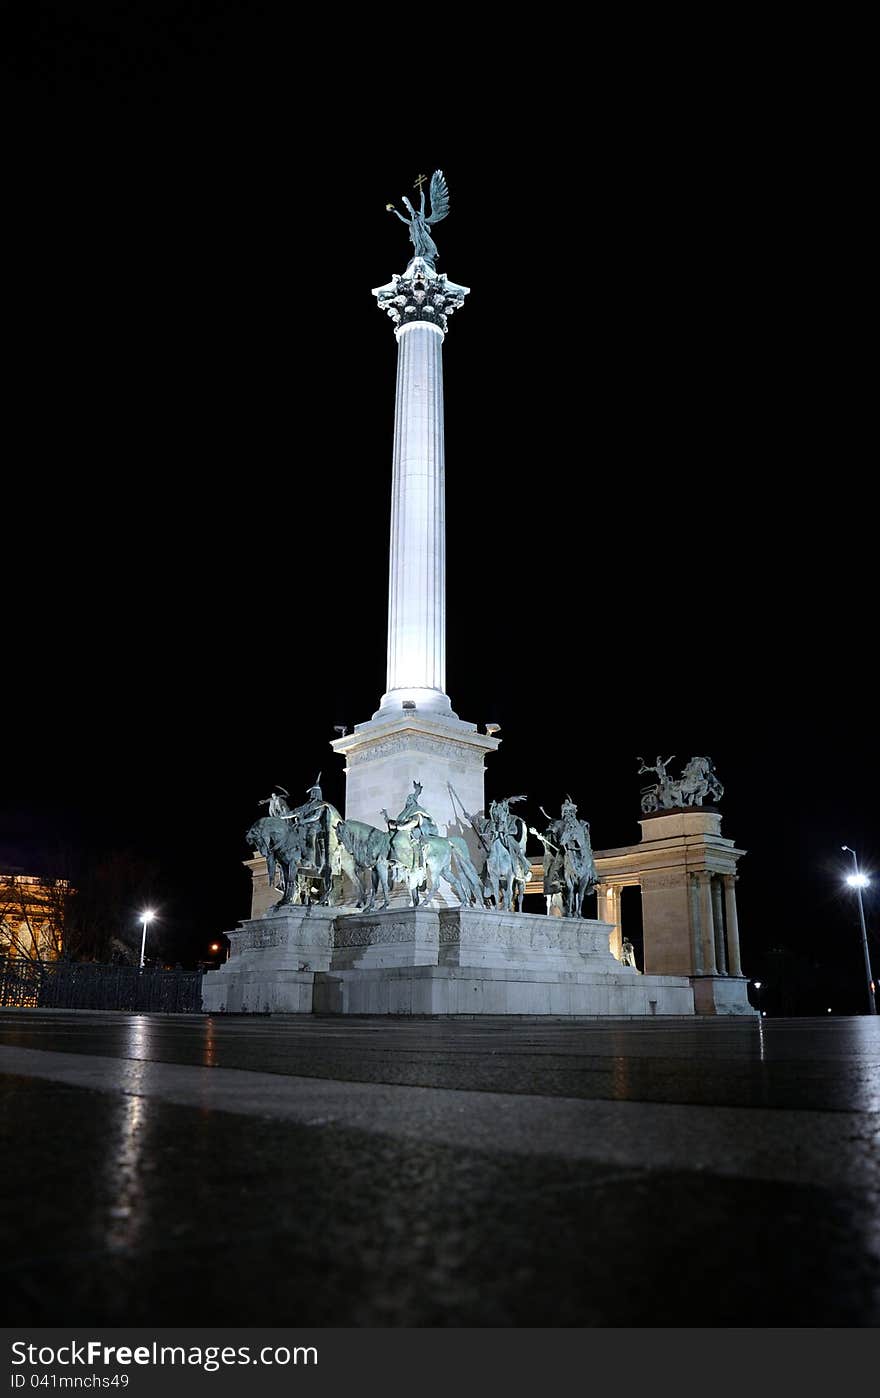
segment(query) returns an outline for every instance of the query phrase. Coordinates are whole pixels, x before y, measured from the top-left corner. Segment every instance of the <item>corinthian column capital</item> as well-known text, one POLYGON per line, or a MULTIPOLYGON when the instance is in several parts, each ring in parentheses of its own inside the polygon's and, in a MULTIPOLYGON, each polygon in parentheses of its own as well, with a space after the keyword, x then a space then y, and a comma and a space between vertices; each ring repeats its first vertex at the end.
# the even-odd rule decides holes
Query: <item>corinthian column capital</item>
POLYGON ((413 258, 403 275, 394 275, 390 283, 372 290, 380 308, 385 310, 394 323, 397 333, 410 324, 420 323, 431 324, 445 335, 449 316, 462 307, 470 289, 448 281, 445 274, 437 274, 422 258, 413 258))

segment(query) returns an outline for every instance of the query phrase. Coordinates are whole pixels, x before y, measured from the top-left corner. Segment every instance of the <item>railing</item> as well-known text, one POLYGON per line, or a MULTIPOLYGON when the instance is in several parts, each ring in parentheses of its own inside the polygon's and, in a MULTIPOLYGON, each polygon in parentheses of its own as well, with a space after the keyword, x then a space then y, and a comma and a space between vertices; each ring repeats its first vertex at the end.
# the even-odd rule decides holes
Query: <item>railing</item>
POLYGON ((0 957, 0 1008, 36 1007, 39 1003, 41 977, 39 965, 20 958, 0 957))
POLYGON ((92 963, 59 962, 41 966, 18 959, 0 959, 0 1006, 119 1010, 170 1013, 192 1013, 201 1011, 201 986, 203 971, 169 971, 92 963))

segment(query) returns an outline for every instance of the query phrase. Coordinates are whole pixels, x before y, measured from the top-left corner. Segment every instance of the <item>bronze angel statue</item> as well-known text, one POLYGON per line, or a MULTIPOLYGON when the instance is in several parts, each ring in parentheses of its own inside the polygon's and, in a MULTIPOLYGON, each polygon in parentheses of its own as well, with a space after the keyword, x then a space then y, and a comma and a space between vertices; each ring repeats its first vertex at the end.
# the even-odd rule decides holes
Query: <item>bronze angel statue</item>
POLYGON ((414 248, 414 255, 425 260, 432 268, 439 253, 429 231, 429 227, 446 217, 449 211, 449 192, 442 170, 436 170, 431 177, 429 191, 431 210, 429 215, 425 216, 424 176, 420 176, 416 182, 420 192, 420 209, 416 211, 407 197, 403 196, 403 202, 412 217, 408 219, 390 204, 386 206, 389 211, 395 212, 398 218, 408 226, 410 239, 414 248))

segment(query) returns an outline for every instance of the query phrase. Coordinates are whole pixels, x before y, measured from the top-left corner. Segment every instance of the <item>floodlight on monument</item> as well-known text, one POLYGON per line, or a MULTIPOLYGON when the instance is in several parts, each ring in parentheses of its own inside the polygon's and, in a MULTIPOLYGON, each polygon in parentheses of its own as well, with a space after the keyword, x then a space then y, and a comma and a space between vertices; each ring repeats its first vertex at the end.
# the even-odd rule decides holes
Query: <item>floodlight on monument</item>
POLYGON ((868 1005, 868 1013, 876 1015, 877 1011, 876 1005, 874 981, 870 963, 862 889, 870 884, 869 878, 860 870, 856 853, 850 846, 842 845, 841 850, 852 854, 853 864, 853 873, 847 877, 846 881, 848 885, 856 889, 858 901, 861 935, 866 978, 868 1005))

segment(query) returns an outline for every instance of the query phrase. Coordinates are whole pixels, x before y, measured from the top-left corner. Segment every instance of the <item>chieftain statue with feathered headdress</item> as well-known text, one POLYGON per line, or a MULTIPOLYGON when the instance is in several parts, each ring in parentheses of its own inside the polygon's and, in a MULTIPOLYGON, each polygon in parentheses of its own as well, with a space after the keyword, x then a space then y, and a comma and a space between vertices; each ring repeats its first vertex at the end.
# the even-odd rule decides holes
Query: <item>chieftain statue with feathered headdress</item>
POLYGON ((404 196, 403 202, 412 217, 407 218, 390 203, 385 207, 392 212, 409 227, 409 236, 414 248, 414 256, 422 258, 432 269, 439 253, 429 231, 429 227, 446 217, 449 211, 449 192, 442 170, 436 170, 431 177, 429 189, 431 212, 425 216, 425 195, 423 186, 427 177, 421 174, 414 183, 420 194, 420 207, 417 212, 408 198, 404 196))

